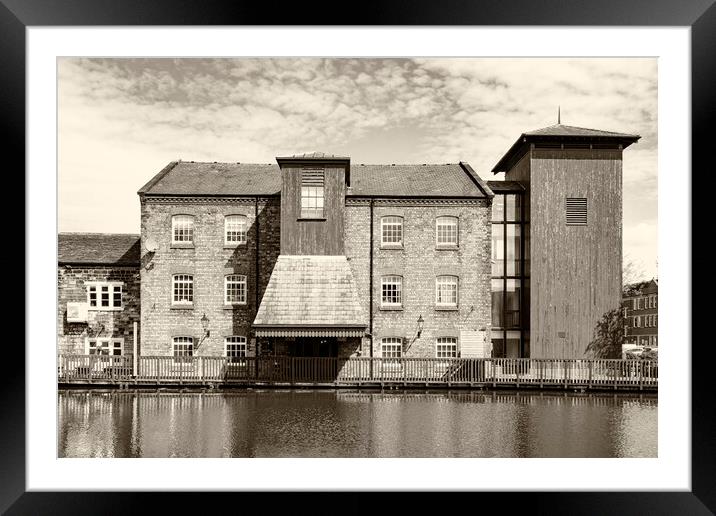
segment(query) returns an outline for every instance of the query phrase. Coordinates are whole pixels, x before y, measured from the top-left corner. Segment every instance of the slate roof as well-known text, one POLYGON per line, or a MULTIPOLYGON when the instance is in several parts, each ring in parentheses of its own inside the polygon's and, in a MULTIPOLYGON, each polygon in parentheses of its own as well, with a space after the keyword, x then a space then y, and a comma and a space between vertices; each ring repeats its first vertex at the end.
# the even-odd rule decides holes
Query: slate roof
POLYGON ((280 327, 366 327, 368 320, 367 314, 360 304, 352 272, 346 256, 317 256, 279 255, 254 321, 254 326, 280 327))
POLYGON ((615 132, 592 129, 566 125, 560 124, 555 125, 531 131, 524 133, 525 136, 571 136, 594 137, 623 138, 627 138, 640 139, 639 135, 615 132))
POLYGON ((84 233, 58 233, 58 264, 97 265, 122 265, 126 266, 139 265, 140 261, 140 236, 131 234, 84 233))
MULTIPOLYGON (((472 177, 466 169, 467 164, 419 164, 415 165, 352 165, 350 170, 351 180, 346 196, 417 197, 484 197, 492 194, 479 186, 481 179, 472 177)), ((180 161, 171 163, 138 191, 142 195, 217 195, 262 195, 279 195, 281 188, 280 167, 274 164, 217 163, 180 161)))
POLYGON ((641 137, 635 134, 623 133, 578 127, 560 124, 556 124, 551 126, 523 133, 493 168, 492 173, 508 171, 514 163, 526 152, 527 146, 530 142, 550 140, 559 141, 569 140, 574 141, 614 141, 622 144, 624 148, 638 141, 641 137))

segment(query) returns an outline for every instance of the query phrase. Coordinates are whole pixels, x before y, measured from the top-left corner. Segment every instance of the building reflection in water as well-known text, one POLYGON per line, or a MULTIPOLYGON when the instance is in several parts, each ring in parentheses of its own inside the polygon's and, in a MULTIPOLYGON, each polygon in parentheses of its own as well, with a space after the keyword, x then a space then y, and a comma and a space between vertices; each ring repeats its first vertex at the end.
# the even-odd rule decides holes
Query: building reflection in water
POLYGON ((653 396, 495 392, 366 392, 319 390, 252 390, 224 392, 140 392, 60 391, 58 403, 59 426, 58 449, 60 457, 657 457, 657 399, 653 396))

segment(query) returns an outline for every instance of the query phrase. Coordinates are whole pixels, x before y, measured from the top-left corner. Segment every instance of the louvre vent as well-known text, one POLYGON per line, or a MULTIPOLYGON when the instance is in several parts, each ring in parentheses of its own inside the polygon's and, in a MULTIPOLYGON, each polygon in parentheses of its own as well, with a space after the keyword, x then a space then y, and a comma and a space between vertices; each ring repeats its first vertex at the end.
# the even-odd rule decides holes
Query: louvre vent
POLYGON ((587 198, 568 198, 566 200, 566 224, 569 226, 582 226, 587 225, 587 198))
POLYGON ((302 170, 301 185, 304 186, 315 186, 324 187, 324 170, 308 169, 302 170))

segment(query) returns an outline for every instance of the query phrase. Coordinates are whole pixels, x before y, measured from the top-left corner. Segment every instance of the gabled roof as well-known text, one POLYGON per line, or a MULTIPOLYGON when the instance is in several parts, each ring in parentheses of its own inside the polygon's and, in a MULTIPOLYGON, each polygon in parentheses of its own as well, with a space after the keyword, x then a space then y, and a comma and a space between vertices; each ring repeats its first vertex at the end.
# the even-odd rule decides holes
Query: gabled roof
POLYGON ((522 156, 527 151, 529 143, 546 141, 563 142, 569 141, 578 142, 610 142, 619 143, 625 148, 641 139, 640 135, 585 128, 560 124, 551 126, 523 133, 493 168, 491 172, 495 173, 508 171, 522 156))
POLYGON ((281 187, 280 169, 274 164, 252 164, 180 161, 171 163, 139 190, 139 194, 164 195, 236 195, 259 196, 276 195, 280 193, 281 187))
POLYGON ((140 262, 140 236, 131 234, 84 233, 58 233, 58 264, 73 265, 109 265, 138 266, 140 262))
MULTIPOLYGON (((480 198, 493 195, 489 189, 466 163, 457 164, 361 165, 351 165, 351 180, 346 196, 405 197, 465 197, 480 198)), ((279 195, 281 190, 281 172, 278 165, 266 164, 219 163, 182 161, 171 163, 139 190, 138 194, 147 195, 207 196, 256 196, 279 195)))
POLYGON ((351 268, 345 256, 317 256, 279 255, 273 270, 254 321, 254 326, 268 328, 355 328, 364 329, 367 325, 368 319, 367 314, 360 304, 351 268))

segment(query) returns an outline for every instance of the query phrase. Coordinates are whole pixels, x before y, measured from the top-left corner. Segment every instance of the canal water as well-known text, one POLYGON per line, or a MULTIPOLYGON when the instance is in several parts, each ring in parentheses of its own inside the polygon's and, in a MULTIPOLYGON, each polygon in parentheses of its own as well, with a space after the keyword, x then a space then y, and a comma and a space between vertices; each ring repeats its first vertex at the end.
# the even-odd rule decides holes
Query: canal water
POLYGON ((655 395, 532 393, 517 392, 415 391, 274 390, 270 389, 214 392, 90 391, 70 390, 58 392, 58 457, 545 457, 657 457, 657 399, 655 395))

